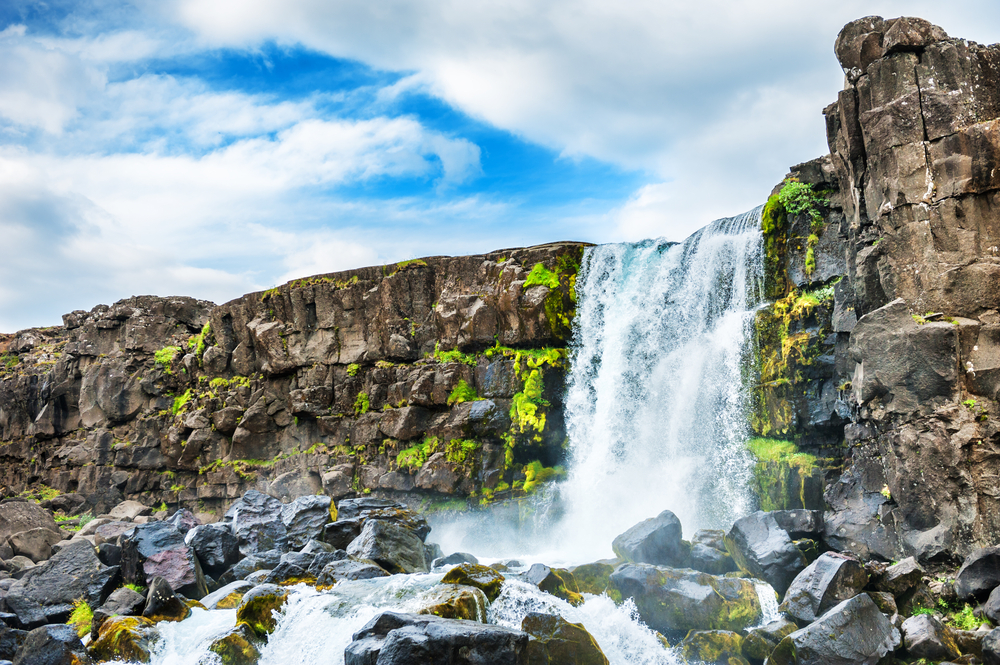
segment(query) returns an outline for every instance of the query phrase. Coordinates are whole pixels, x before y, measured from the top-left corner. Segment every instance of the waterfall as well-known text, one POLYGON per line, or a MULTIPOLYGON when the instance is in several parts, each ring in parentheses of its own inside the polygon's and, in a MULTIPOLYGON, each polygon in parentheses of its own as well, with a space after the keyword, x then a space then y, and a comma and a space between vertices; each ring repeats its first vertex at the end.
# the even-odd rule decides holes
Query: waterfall
POLYGON ((569 477, 559 490, 564 512, 559 539, 577 555, 608 556, 613 538, 637 522, 669 509, 679 517, 687 535, 699 528, 727 528, 753 505, 748 489, 753 460, 745 448, 748 432, 743 375, 755 309, 762 297, 762 246, 759 208, 742 215, 716 221, 678 244, 657 240, 588 248, 576 284, 578 303, 566 397, 566 416, 570 447, 569 477))

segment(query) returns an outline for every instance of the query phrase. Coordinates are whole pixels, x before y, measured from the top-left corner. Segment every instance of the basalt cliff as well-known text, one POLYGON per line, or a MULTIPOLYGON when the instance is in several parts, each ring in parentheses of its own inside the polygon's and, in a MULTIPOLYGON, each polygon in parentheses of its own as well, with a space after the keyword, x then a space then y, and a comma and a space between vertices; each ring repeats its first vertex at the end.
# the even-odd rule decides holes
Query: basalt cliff
MULTIPOLYGON (((140 297, 64 316, 64 326, 0 336, 0 480, 11 495, 38 484, 91 497, 99 512, 124 498, 218 513, 250 488, 285 499, 322 491, 335 498, 372 495, 402 499, 491 501, 528 494, 543 480, 557 476, 565 454, 561 391, 575 307, 574 279, 586 245, 563 243, 456 258, 437 257, 302 279, 218 306, 188 298, 140 297)), ((749 418, 760 459, 755 477, 762 507, 823 509, 823 544, 870 558, 951 562, 1000 539, 1000 407, 1000 170, 1000 48, 953 38, 924 20, 867 18, 850 23, 834 48, 847 77, 835 103, 825 109, 830 155, 794 167, 762 210, 768 304, 756 316, 757 347, 749 418)))

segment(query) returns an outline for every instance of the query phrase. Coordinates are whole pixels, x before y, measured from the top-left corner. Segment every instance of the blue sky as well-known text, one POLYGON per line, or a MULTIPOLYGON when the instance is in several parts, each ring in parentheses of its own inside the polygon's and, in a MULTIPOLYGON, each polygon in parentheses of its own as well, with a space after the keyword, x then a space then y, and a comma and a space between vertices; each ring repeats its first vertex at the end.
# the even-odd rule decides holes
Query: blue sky
POLYGON ((8 0, 0 5, 0 332, 59 323, 61 314, 138 294, 188 295, 220 302, 300 276, 437 254, 460 254, 567 239, 607 242, 664 236, 677 241, 716 217, 736 214, 762 202, 791 165, 826 153, 822 108, 834 100, 843 80, 831 49, 841 25, 865 14, 925 16, 955 35, 986 43, 1000 41, 1000 8, 989 2, 840 2, 836 8, 782 0, 752 2, 453 0, 212 0, 58 1, 8 0))

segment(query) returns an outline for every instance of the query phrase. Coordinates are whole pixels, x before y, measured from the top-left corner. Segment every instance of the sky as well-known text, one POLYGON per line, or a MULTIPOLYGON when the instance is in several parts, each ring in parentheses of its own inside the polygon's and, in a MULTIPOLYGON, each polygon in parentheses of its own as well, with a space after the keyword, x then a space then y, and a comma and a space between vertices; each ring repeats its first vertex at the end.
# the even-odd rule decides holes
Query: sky
POLYGON ((458 255, 563 240, 603 243, 658 237, 679 240, 718 217, 735 215, 762 203, 790 166, 828 153, 822 113, 844 83, 832 46, 842 25, 863 15, 922 15, 954 35, 983 43, 1000 42, 1000 4, 993 0, 911 1, 657 0, 118 0, 4 0, 0 5, 0 332, 61 323, 61 314, 136 295, 187 295, 219 303, 307 275, 434 255, 458 255))

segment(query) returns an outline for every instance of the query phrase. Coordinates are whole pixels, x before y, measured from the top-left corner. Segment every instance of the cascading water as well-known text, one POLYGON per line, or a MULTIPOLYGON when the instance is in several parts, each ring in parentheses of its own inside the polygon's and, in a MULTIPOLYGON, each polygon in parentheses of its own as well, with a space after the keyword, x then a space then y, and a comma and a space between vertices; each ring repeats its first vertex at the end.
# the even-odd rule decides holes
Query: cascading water
POLYGON ((559 489, 563 508, 559 541, 583 557, 607 555, 614 537, 636 523, 668 508, 677 515, 688 534, 698 528, 725 528, 752 508, 748 486, 753 462, 745 446, 748 433, 743 375, 754 312, 762 297, 762 247, 759 208, 739 216, 716 221, 679 244, 656 241, 598 246, 587 251, 577 282, 578 308, 566 402, 566 415, 571 451, 569 478, 559 489))
MULTIPOLYGON (((569 479, 530 506, 537 516, 535 531, 501 529, 503 510, 467 514, 461 522, 434 525, 433 539, 450 551, 466 548, 486 556, 529 553, 550 564, 591 561, 609 554, 612 539, 630 526, 667 508, 679 516, 687 532, 706 527, 727 527, 751 506, 747 489, 751 460, 743 445, 747 436, 742 372, 754 307, 759 303, 762 278, 759 209, 735 218, 716 221, 678 245, 661 241, 599 246, 587 251, 576 285, 579 301, 565 408, 571 451, 569 479)), ((421 607, 419 595, 441 583, 441 572, 342 582, 323 592, 304 585, 296 586, 261 654, 259 665, 313 665, 342 663, 350 636, 383 610, 413 611, 421 607)), ((499 597, 484 612, 487 622, 517 628, 528 611, 555 613, 586 626, 613 665, 673 665, 680 662, 641 621, 631 599, 617 606, 608 596, 587 596, 578 608, 515 579, 508 579, 499 597)), ((178 624, 160 624, 161 638, 153 652, 152 665, 202 665, 221 661, 207 647, 235 624, 235 610, 195 611, 190 618, 178 624)), ((777 614, 773 590, 763 584, 758 590, 767 619, 777 614)), ((516 505, 505 513, 523 528, 524 516, 516 505)))

